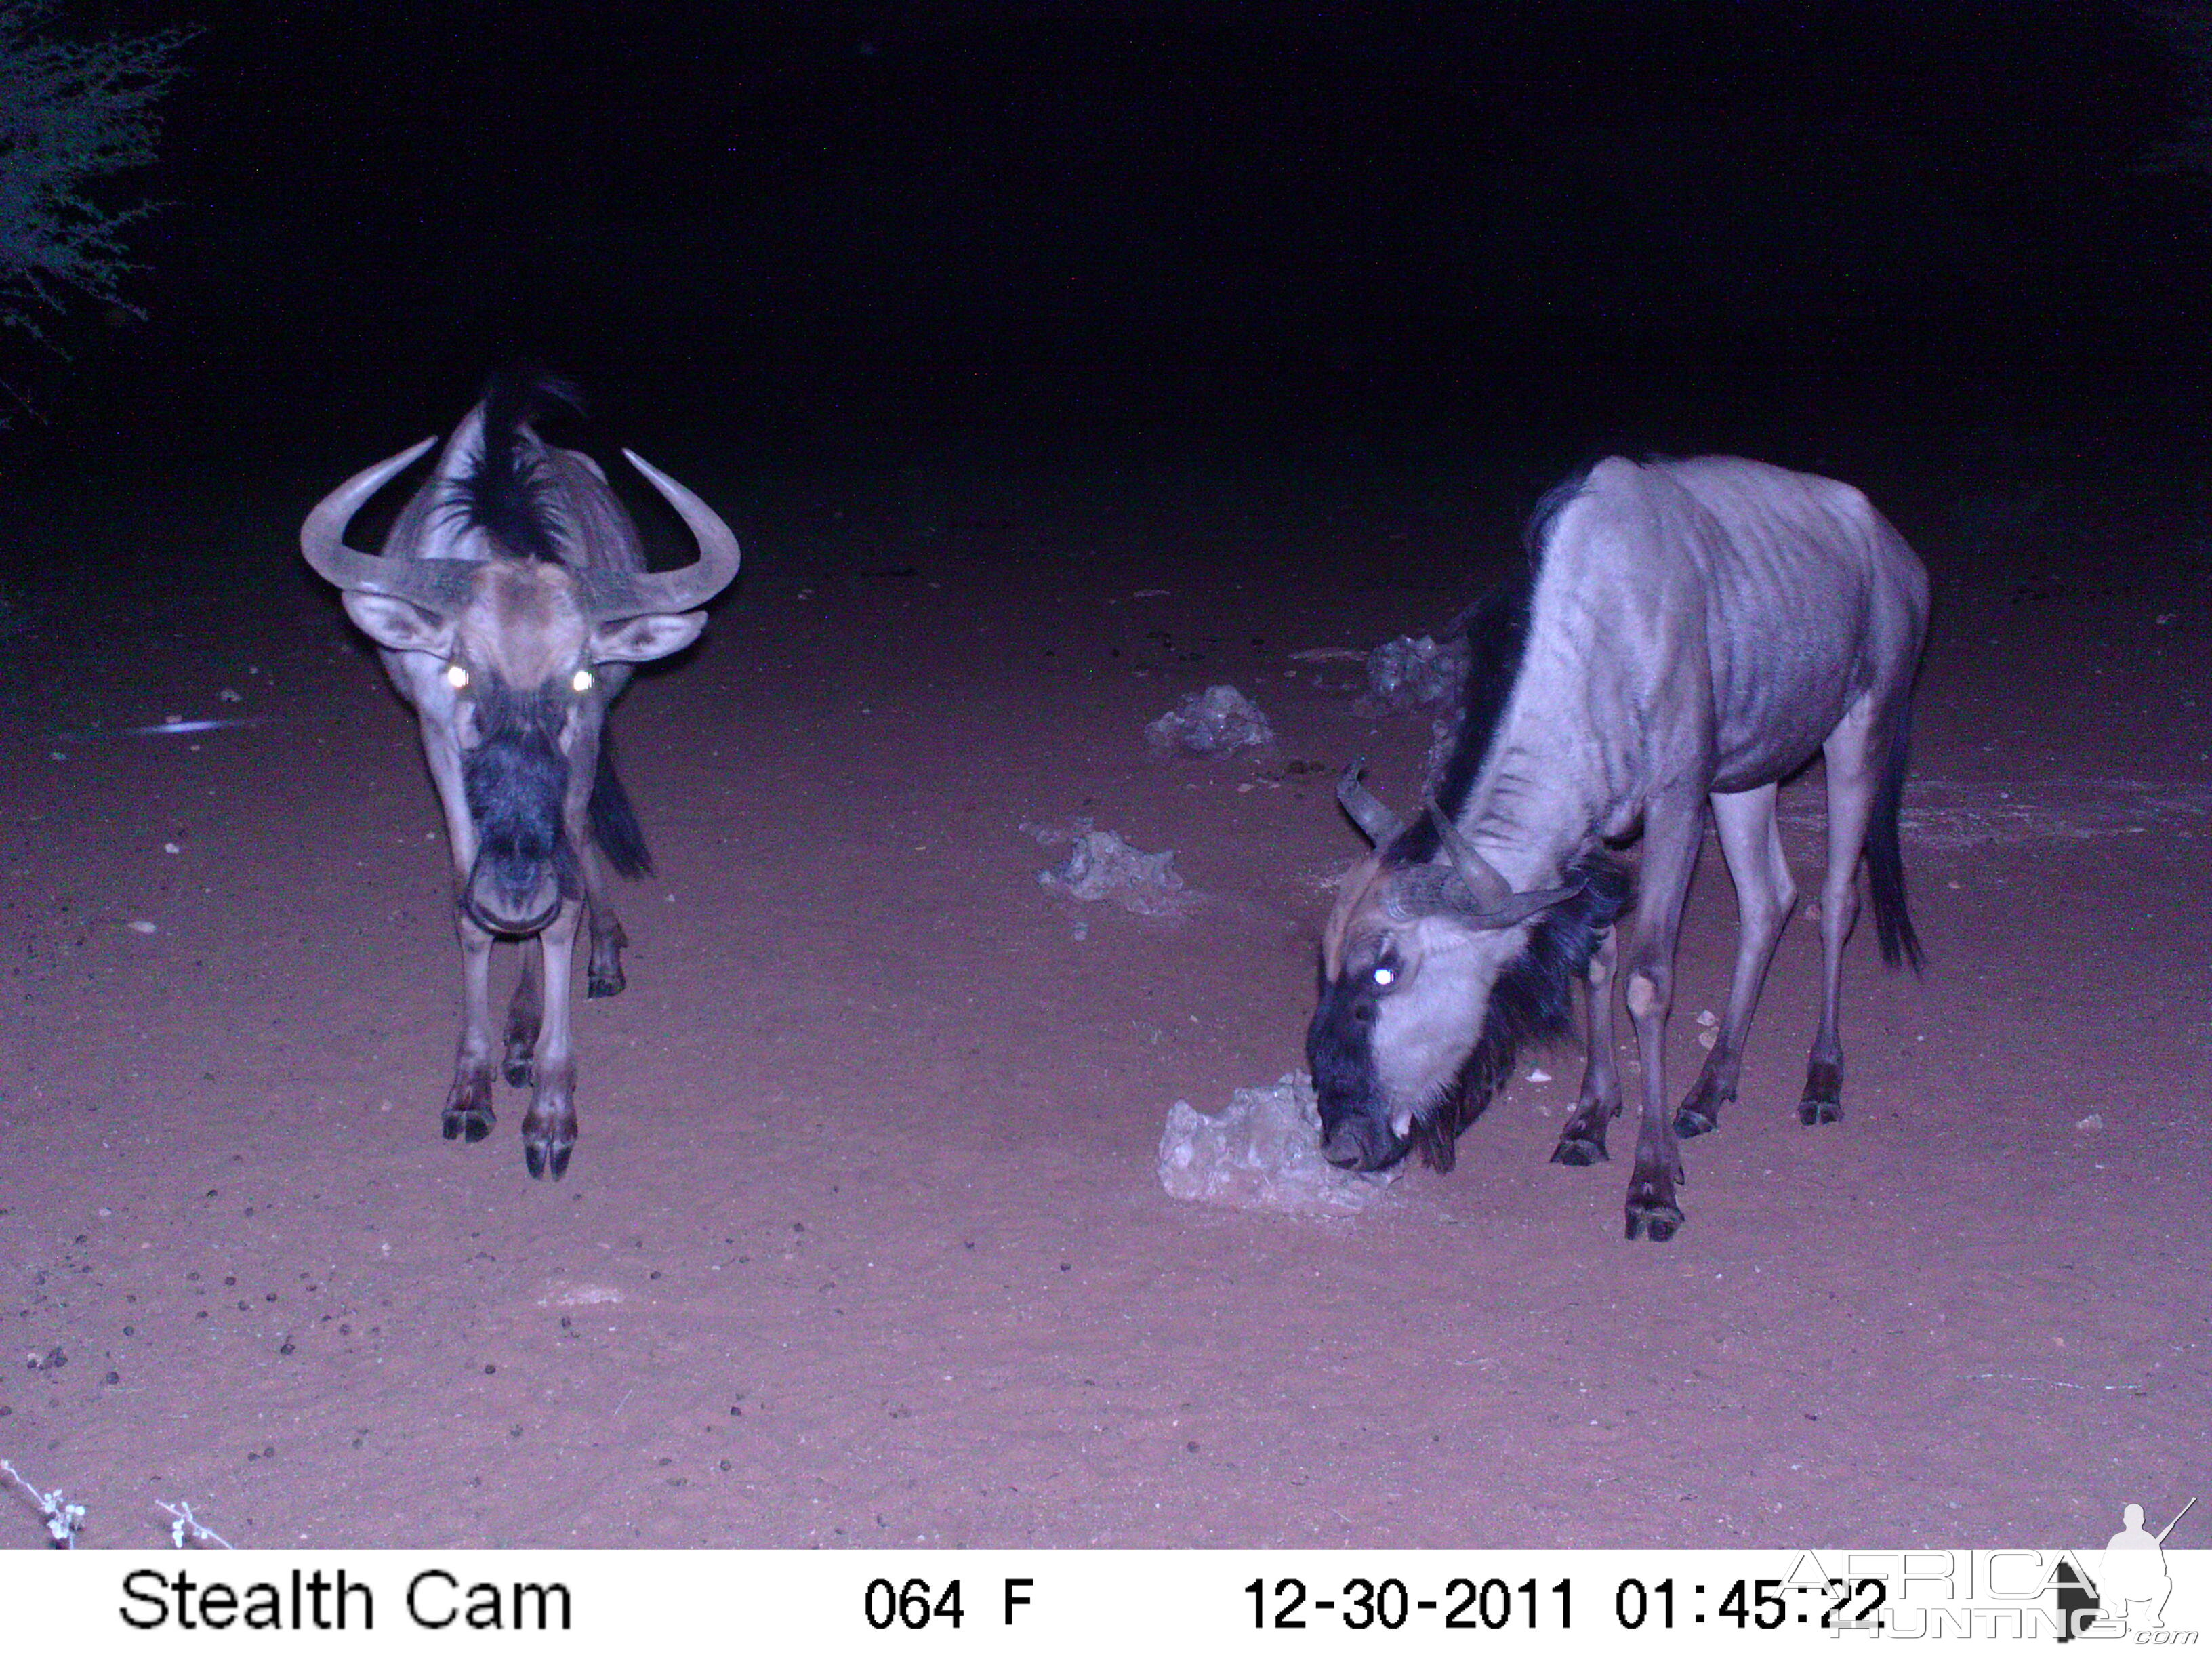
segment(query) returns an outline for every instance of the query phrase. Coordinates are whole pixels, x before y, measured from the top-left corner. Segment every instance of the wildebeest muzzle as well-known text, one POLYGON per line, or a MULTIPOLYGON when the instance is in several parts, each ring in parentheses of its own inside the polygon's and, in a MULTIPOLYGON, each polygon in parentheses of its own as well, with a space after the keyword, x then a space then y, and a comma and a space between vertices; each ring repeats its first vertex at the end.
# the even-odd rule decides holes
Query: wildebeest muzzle
POLYGON ((562 814, 568 779, 568 762, 550 734, 541 729, 527 727, 494 733, 463 758, 463 776, 470 811, 477 830, 478 849, 459 899, 465 913, 486 930, 502 934, 533 934, 552 921, 563 900, 580 895, 580 875, 574 850, 564 835, 562 814))
POLYGON ((1373 1046, 1376 1000, 1373 988, 1346 976, 1327 985, 1308 1030, 1307 1057, 1317 1097, 1322 1156, 1332 1164, 1349 1170, 1372 1171, 1389 1168, 1407 1156, 1412 1144, 1392 1127, 1375 1073, 1373 1046))
POLYGON ((1347 1170, 1370 1172, 1388 1169, 1403 1159, 1412 1148, 1412 1142, 1396 1133, 1377 1108, 1356 1104, 1334 1106, 1325 1099, 1321 1103, 1322 1156, 1333 1165, 1347 1170))

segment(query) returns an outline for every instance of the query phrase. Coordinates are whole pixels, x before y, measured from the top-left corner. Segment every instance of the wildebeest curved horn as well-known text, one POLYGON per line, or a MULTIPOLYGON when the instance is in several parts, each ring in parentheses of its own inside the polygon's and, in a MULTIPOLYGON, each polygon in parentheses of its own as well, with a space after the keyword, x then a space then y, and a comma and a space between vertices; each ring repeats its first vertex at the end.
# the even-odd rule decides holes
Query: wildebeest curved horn
POLYGON ((433 436, 359 472, 329 494, 310 512, 301 530, 301 544, 304 556, 316 573, 343 590, 400 598, 436 614, 449 616, 466 600, 471 566, 462 561, 388 558, 364 554, 345 544, 344 532, 356 512, 380 489, 438 441, 433 436))
POLYGON ((1378 848, 1397 835, 1402 825, 1401 821, 1359 782, 1364 764, 1364 757, 1352 763, 1340 778, 1336 793, 1340 805, 1370 843, 1378 848))
POLYGON ((653 573, 596 569, 580 573, 579 586, 585 608, 595 621, 606 622, 641 616, 674 614, 696 609, 729 584, 739 569, 740 550, 733 533, 719 516, 693 492, 627 448, 622 453, 684 520, 700 546, 701 556, 690 565, 672 572, 653 573))
POLYGON ((1492 866, 1432 799, 1425 806, 1454 870, 1467 891, 1468 902, 1449 907, 1464 920, 1474 927, 1494 930, 1508 927, 1573 896, 1580 889, 1570 886, 1516 894, 1502 874, 1492 866))

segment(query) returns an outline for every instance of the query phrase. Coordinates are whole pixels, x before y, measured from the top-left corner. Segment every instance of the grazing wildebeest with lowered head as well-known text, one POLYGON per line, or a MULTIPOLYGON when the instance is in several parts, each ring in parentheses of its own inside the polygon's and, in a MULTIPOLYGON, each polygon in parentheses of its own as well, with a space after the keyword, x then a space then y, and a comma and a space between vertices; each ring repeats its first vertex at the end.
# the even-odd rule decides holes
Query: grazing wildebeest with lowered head
POLYGON ((1644 846, 1625 990, 1643 1067, 1642 1115, 1626 1211, 1627 1236, 1668 1239, 1680 1224, 1679 1137, 1708 1133, 1737 1090, 1743 1042, 1772 951, 1796 898, 1775 823, 1777 785, 1822 750, 1827 772, 1829 862, 1820 899, 1825 994, 1799 1116, 1808 1126, 1840 1117, 1839 994, 1842 951, 1857 915, 1856 872, 1863 853, 1883 958, 1920 960, 1906 902, 1898 828, 1912 696, 1929 608, 1926 572, 1904 540, 1853 488, 1740 459, 1644 463, 1608 459, 1551 493, 1531 523, 1526 574, 1482 600, 1466 618, 1472 653, 1462 733, 1425 811, 1401 823, 1348 771, 1339 798, 1376 848, 1346 875, 1323 939, 1321 995, 1307 1037, 1328 1158, 1346 1169, 1382 1169, 1417 1147, 1434 1169, 1451 1168, 1456 1138, 1505 1078, 1521 1042, 1564 1028, 1575 977, 1586 980, 1588 1056, 1578 1104, 1558 1139, 1553 1161, 1578 1165, 1606 1160, 1605 1133, 1622 1100, 1613 1050, 1613 929, 1629 885, 1604 848, 1641 831, 1644 846), (1675 1113, 1665 1100, 1663 1049, 1679 925, 1709 804, 1737 894, 1741 930, 1727 1014, 1699 1079, 1675 1113))
POLYGON ((692 493, 626 450, 624 454, 684 520, 700 545, 699 559, 672 573, 647 573, 638 531, 592 459, 540 441, 530 422, 548 402, 575 402, 572 389, 547 377, 499 376, 447 441, 432 473, 399 513, 378 556, 347 546, 345 527, 361 506, 436 441, 430 438, 355 476, 314 507, 301 532, 307 562, 342 591, 348 616, 377 642, 389 678, 419 715, 422 744, 445 815, 458 879, 457 912, 465 973, 465 1015, 442 1125, 445 1137, 481 1140, 492 1127, 489 957, 495 936, 524 939, 524 968, 507 1019, 502 1069, 509 1085, 534 1086, 522 1136, 531 1175, 563 1175, 577 1138, 568 985, 578 922, 589 924, 587 995, 609 997, 623 990, 623 930, 611 901, 608 866, 629 876, 647 869, 647 848, 605 739, 605 713, 638 663, 665 657, 692 642, 706 623, 701 606, 734 578, 740 550, 724 522, 692 493))

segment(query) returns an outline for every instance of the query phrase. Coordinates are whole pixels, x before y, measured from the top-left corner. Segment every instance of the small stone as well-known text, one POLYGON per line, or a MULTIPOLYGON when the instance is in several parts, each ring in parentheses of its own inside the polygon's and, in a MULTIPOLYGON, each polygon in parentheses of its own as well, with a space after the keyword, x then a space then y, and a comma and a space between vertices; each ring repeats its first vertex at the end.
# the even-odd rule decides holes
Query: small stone
POLYGON ((2092 1113, 2077 1121, 2075 1127, 2078 1131, 2090 1133, 2100 1131, 2104 1126, 2100 1114, 2092 1113))
POLYGON ((159 930, 157 924, 150 921, 143 920, 134 920, 128 923, 128 927, 131 931, 144 935, 152 935, 157 933, 159 930))

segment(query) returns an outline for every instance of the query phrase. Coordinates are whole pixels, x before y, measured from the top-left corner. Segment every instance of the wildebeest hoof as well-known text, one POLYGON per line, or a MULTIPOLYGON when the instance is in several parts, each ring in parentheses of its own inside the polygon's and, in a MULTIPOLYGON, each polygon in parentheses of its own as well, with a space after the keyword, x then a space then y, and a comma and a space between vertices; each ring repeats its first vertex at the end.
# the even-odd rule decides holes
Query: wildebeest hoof
POLYGON ((588 999, 610 998, 620 994, 626 988, 626 978, 617 961, 603 970, 596 962, 588 965, 586 977, 586 994, 588 999))
POLYGON ((533 1179, 560 1179, 566 1172, 577 1138, 577 1119, 573 1104, 573 1071, 556 1066, 550 1078, 541 1073, 537 1094, 520 1126, 526 1166, 533 1179))
POLYGON ((1844 1110, 1838 1101, 1807 1099, 1800 1103, 1798 1113, 1801 1124, 1809 1127, 1841 1121, 1844 1110))
POLYGON ((490 1133, 495 1116, 487 1103, 473 1103, 460 1104, 449 1104, 441 1115, 442 1136, 447 1139, 462 1139, 471 1144, 483 1140, 490 1133))
POLYGON ((1707 1109, 1686 1104, 1678 1110, 1674 1121, 1674 1128, 1678 1138, 1693 1138, 1711 1133, 1718 1127, 1717 1115, 1707 1109))
POLYGON ((574 1141, 548 1145, 536 1141, 525 1140, 524 1150, 527 1171, 533 1179, 550 1178, 556 1181, 564 1176, 574 1150, 574 1141))
POLYGON ((1655 1243, 1667 1242, 1682 1224, 1684 1218, 1679 1208, 1672 1203, 1664 1201, 1640 1201, 1632 1195, 1626 1207, 1625 1238, 1631 1240, 1645 1237, 1655 1243))
POLYGON ((1586 1167, 1610 1160, 1607 1147, 1601 1139, 1574 1134, 1563 1134, 1551 1156, 1551 1162, 1566 1166, 1586 1167))
POLYGON ((1625 1237, 1631 1240, 1646 1237, 1655 1243, 1668 1241, 1682 1224, 1684 1216, 1674 1200, 1674 1188, 1682 1175, 1678 1162, 1670 1167, 1649 1157, 1647 1149, 1640 1149, 1637 1169, 1631 1181, 1626 1195, 1625 1237))
POLYGON ((465 1139, 469 1144, 482 1140, 490 1133, 495 1119, 491 1105, 491 1083, 489 1066, 471 1059, 459 1067, 441 1115, 441 1133, 446 1139, 465 1139))

